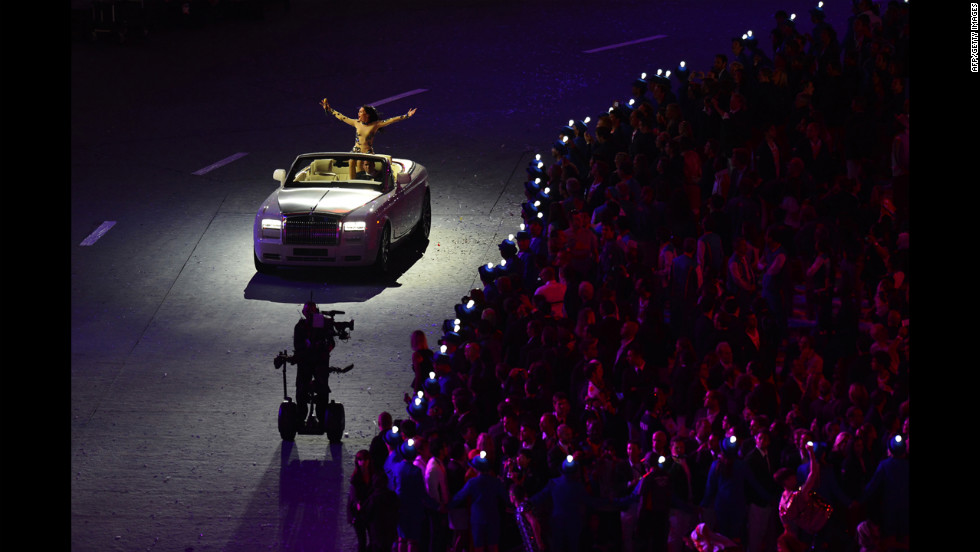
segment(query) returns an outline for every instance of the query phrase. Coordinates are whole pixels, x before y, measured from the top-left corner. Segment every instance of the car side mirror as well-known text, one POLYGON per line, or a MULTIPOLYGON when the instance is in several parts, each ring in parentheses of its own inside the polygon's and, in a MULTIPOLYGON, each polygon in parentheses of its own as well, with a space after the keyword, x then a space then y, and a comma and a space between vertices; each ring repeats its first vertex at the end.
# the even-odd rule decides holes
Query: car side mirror
POLYGON ((406 173, 401 173, 401 172, 397 174, 396 181, 398 185, 406 185, 410 184, 411 180, 411 175, 406 173))
POLYGON ((284 181, 286 177, 286 173, 284 169, 276 169, 272 177, 280 183, 280 186, 284 184, 284 181))

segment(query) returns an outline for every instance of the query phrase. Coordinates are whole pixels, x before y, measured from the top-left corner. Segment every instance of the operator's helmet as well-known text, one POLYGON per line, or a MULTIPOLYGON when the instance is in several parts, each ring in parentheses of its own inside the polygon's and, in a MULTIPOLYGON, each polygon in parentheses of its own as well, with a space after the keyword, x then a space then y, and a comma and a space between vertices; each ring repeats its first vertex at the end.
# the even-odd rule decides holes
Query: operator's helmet
POLYGON ((318 312, 317 305, 313 301, 309 301, 303 305, 302 313, 305 318, 309 318, 314 314, 318 312))

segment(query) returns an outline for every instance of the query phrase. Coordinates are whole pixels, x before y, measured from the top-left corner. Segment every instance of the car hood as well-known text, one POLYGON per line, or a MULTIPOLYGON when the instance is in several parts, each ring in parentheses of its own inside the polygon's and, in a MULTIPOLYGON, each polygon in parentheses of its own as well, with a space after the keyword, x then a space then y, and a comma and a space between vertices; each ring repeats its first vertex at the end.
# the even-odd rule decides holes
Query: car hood
POLYGON ((298 189, 284 189, 279 191, 278 198, 280 212, 284 214, 305 213, 314 212, 318 213, 343 215, 377 198, 382 193, 372 190, 337 188, 302 188, 298 189))

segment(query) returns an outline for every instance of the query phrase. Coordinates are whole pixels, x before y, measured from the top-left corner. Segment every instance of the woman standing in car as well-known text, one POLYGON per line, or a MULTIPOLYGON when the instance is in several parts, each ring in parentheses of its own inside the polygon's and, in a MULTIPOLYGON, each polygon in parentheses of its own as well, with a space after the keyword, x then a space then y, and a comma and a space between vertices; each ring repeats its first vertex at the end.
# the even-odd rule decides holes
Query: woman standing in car
POLYGON ((343 122, 355 128, 355 142, 352 152, 374 154, 373 144, 375 136, 380 129, 392 124, 406 119, 414 115, 416 108, 410 109, 406 114, 386 119, 381 121, 378 112, 373 106, 365 105, 359 109, 357 119, 352 119, 331 108, 326 97, 320 103, 324 110, 343 122))

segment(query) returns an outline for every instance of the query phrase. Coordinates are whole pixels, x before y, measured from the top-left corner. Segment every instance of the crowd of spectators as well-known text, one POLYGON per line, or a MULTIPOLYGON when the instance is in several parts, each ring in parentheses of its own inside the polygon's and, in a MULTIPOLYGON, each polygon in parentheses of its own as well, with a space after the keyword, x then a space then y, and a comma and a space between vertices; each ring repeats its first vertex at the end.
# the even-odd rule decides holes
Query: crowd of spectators
POLYGON ((909 548, 908 4, 891 1, 882 14, 869 0, 859 0, 841 35, 814 8, 805 24, 779 11, 765 47, 751 37, 735 38, 709 69, 634 81, 630 101, 616 102, 593 126, 577 120, 560 129, 549 160, 534 161, 528 171, 522 226, 500 245, 501 261, 478 268, 483 286, 463 298, 434 350, 421 330, 413 333, 411 386, 405 413, 381 413, 370 450, 358 452, 348 512, 363 550, 444 552, 468 550, 636 551, 701 549, 707 540, 745 551, 824 549, 843 552, 909 548))

